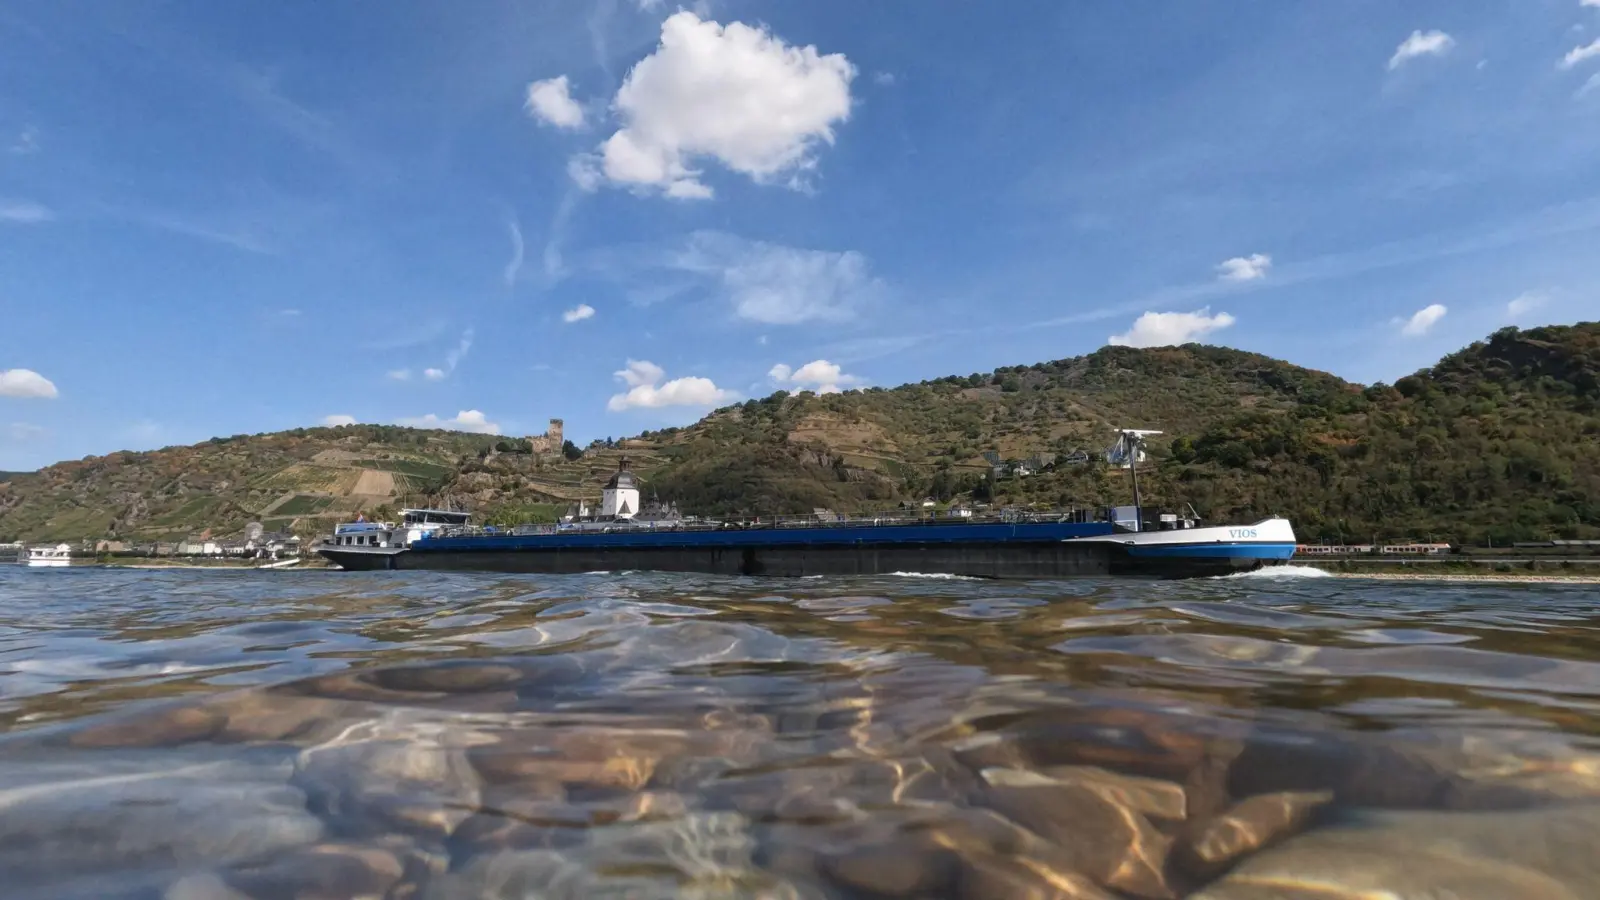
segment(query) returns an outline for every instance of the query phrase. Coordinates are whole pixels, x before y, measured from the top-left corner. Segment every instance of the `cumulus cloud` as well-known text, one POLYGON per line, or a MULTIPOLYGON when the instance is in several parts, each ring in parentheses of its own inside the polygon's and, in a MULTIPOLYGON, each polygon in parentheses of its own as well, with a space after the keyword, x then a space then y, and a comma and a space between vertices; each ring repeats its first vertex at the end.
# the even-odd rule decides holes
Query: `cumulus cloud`
POLYGON ((54 212, 40 204, 28 201, 0 201, 0 221, 16 224, 36 224, 49 221, 54 218, 54 212))
POLYGON ((1272 266, 1272 260, 1270 255, 1256 253, 1246 257, 1237 257, 1226 260, 1217 266, 1220 279, 1225 281, 1238 282, 1257 280, 1265 277, 1272 266))
POLYGON ((681 10, 663 21, 659 46, 632 69, 611 104, 622 125, 590 155, 574 160, 568 171, 587 190, 605 182, 638 190, 658 190, 667 196, 682 199, 709 199, 713 191, 700 180, 699 160, 710 160, 761 183, 801 184, 800 175, 815 166, 817 145, 833 143, 835 126, 847 120, 851 109, 850 86, 857 69, 841 54, 821 55, 814 46, 792 47, 762 27, 705 21, 691 11, 681 10))
MULTIPOLYGON (((1544 304, 1546 298, 1542 295, 1531 292, 1519 295, 1507 304, 1507 315, 1513 318, 1519 318, 1540 307, 1544 304)), ((1600 5, 1600 0, 1595 0, 1596 5, 1600 5)))
POLYGON ((711 278, 718 282, 738 318, 769 324, 797 324, 810 321, 842 321, 854 317, 857 308, 880 293, 883 285, 870 274, 867 258, 858 252, 811 250, 743 239, 718 232, 697 232, 671 263, 673 268, 711 278))
POLYGON ((322 425, 330 427, 350 426, 357 424, 357 420, 352 416, 345 414, 333 414, 324 417, 321 421, 322 425))
POLYGON ((557 77, 533 82, 527 87, 525 108, 531 115, 543 122, 563 129, 579 129, 585 124, 584 109, 571 97, 569 81, 565 74, 557 77))
POLYGON ((1109 337, 1109 344, 1143 348, 1184 344, 1210 333, 1229 327, 1236 322, 1235 317, 1225 312, 1212 315, 1208 307, 1197 311, 1187 313, 1175 312, 1159 313, 1147 312, 1140 316, 1126 333, 1109 337))
POLYGON ((1394 320, 1395 324, 1400 325, 1401 334, 1408 337, 1421 336, 1429 332, 1447 313, 1447 307, 1441 304, 1431 304, 1418 311, 1408 318, 1394 320))
POLYGON ((1574 48, 1565 55, 1559 65, 1563 69, 1571 69, 1592 58, 1600 57, 1600 38, 1585 46, 1574 48))
POLYGON ((58 397, 58 390, 52 382, 38 373, 28 369, 19 368, 7 370, 0 370, 0 396, 19 398, 54 399, 58 397))
POLYGON ((863 379, 844 373, 840 366, 824 359, 818 359, 803 365, 796 369, 781 363, 773 366, 768 375, 777 384, 804 390, 812 390, 819 394, 839 393, 843 390, 863 383, 863 379))
POLYGON ((1443 56, 1455 45, 1454 39, 1446 33, 1436 30, 1425 32, 1419 31, 1414 32, 1399 45, 1388 64, 1389 70, 1394 70, 1411 60, 1426 56, 1443 56))
POLYGON ((738 393, 718 388, 709 378, 690 376, 663 382, 665 371, 651 362, 628 359, 624 368, 614 373, 615 377, 629 388, 626 392, 614 395, 608 400, 607 410, 617 412, 638 408, 657 408, 671 406, 690 406, 711 407, 737 399, 738 393))
POLYGON ((564 322, 569 324, 585 320, 591 318, 595 315, 595 310, 587 304, 580 303, 577 307, 564 312, 562 316, 564 322))
POLYGON ((483 412, 476 410, 461 410, 454 418, 442 419, 433 414, 399 419, 397 424, 416 428, 441 429, 484 434, 501 434, 501 425, 487 420, 483 412))
POLYGON ((437 381, 442 380, 448 375, 443 369, 430 367, 423 370, 423 375, 425 379, 432 381, 437 381))

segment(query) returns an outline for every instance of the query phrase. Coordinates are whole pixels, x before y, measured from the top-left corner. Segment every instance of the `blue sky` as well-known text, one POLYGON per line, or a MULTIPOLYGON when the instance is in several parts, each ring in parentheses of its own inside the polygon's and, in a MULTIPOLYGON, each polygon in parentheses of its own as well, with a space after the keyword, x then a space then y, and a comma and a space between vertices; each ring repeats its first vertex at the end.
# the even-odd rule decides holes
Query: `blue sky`
POLYGON ((1195 339, 1266 353, 1361 381, 1393 380, 1501 326, 1581 321, 1600 312, 1600 0, 1107 3, 747 2, 444 3, 58 2, 0 9, 0 469, 30 468, 65 458, 351 419, 537 433, 556 416, 579 441, 692 421, 713 405, 778 389, 881 386, 1087 353, 1112 341, 1144 345, 1195 339))

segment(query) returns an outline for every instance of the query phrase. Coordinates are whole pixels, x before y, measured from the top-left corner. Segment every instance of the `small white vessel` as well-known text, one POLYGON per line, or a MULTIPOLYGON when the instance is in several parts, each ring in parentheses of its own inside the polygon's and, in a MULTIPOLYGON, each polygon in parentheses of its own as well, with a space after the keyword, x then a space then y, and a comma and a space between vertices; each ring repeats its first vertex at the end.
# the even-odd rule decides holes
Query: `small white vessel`
POLYGON ((66 567, 71 565, 71 549, 69 544, 63 543, 52 546, 37 546, 25 547, 19 555, 17 562, 30 567, 66 567))
POLYGON ((413 542, 440 532, 447 528, 464 526, 470 523, 470 514, 465 512, 422 508, 406 508, 401 511, 402 521, 398 524, 386 522, 369 522, 362 516, 354 522, 337 524, 333 534, 322 541, 322 548, 335 547, 365 556, 391 556, 406 550, 413 542))

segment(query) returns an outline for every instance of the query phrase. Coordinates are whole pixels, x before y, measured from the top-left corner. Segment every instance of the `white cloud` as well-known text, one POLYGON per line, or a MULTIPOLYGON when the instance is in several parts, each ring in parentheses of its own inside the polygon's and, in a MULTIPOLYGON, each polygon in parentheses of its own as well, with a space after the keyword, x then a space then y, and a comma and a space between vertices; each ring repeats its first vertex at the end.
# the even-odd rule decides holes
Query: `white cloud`
POLYGON ((819 359, 802 365, 798 370, 781 363, 773 366, 768 375, 776 383, 802 389, 812 390, 819 394, 839 393, 843 390, 863 383, 863 378, 843 373, 840 366, 824 359, 819 359))
POLYGON ((461 410, 455 418, 441 419, 432 413, 420 417, 400 418, 396 424, 418 428, 441 429, 484 434, 501 434, 501 428, 499 424, 487 420, 485 414, 477 410, 461 410))
MULTIPOLYGON (((1522 293, 1507 304, 1507 316, 1514 318, 1519 318, 1543 305, 1547 299, 1542 295, 1532 292, 1522 293)), ((1600 6, 1600 0, 1595 0, 1596 4, 1600 6)))
POLYGON ((58 390, 52 382, 36 372, 28 369, 0 370, 0 396, 23 398, 54 399, 58 397, 58 390))
POLYGON ((387 376, 390 380, 401 381, 408 381, 412 376, 411 370, 402 368, 402 369, 391 370, 387 372, 387 376))
POLYGON ((664 369, 648 361, 638 361, 627 359, 624 370, 614 372, 614 376, 629 386, 638 386, 651 385, 660 381, 664 376, 664 369))
POLYGON ((874 83, 880 86, 887 87, 895 85, 898 79, 892 72, 882 71, 874 73, 873 78, 874 83))
POLYGON ((1582 98, 1600 88, 1600 72, 1590 76, 1586 82, 1576 93, 1576 97, 1582 98))
POLYGON ((17 443, 28 442, 44 438, 49 434, 48 430, 41 426, 24 422, 14 422, 7 425, 2 432, 7 440, 17 443))
POLYGON ((1146 312, 1137 319, 1125 334, 1109 336, 1109 344, 1143 348, 1185 344, 1209 333, 1230 327, 1237 319, 1224 311, 1211 316, 1209 307, 1190 313, 1170 312, 1164 313, 1146 312))
POLYGON ((595 156, 576 159, 568 170, 580 185, 592 190, 603 178, 618 186, 660 190, 670 198, 701 199, 712 196, 693 163, 707 157, 762 184, 783 180, 798 187, 799 174, 814 167, 816 145, 833 143, 835 125, 848 119, 851 108, 850 87, 856 68, 841 54, 820 55, 814 46, 792 47, 762 27, 705 21, 691 11, 681 10, 663 21, 659 47, 633 67, 611 104, 623 126, 598 146, 595 156))
POLYGON ((796 324, 811 321, 841 321, 854 317, 856 308, 882 292, 882 283, 870 275, 867 258, 854 251, 819 251, 746 240, 718 232, 698 232, 692 235, 687 248, 670 263, 675 268, 717 279, 739 318, 769 324, 796 324))
POLYGON ((1447 307, 1441 304, 1431 304, 1418 311, 1407 319, 1395 319, 1393 323, 1400 326, 1402 335, 1410 337, 1422 336, 1430 331, 1447 313, 1447 307))
POLYGON ((427 368, 423 370, 424 378, 431 381, 437 381, 442 380, 446 377, 447 373, 443 370, 439 368, 427 368))
POLYGON ((595 310, 586 304, 580 303, 578 306, 563 313, 562 319, 566 323, 573 323, 591 318, 595 315, 595 310))
POLYGON ((570 95, 570 87, 566 75, 533 82, 527 88, 525 109, 542 122, 566 129, 577 129, 583 127, 585 118, 583 109, 570 95))
POLYGON ((1565 55, 1558 66, 1563 69, 1569 70, 1589 59, 1600 56, 1600 38, 1585 46, 1574 48, 1565 55))
POLYGON ((54 218, 53 212, 42 205, 29 201, 0 201, 0 221, 18 224, 35 224, 49 221, 54 218))
POLYGON ((1426 32, 1419 31, 1414 32, 1404 41, 1398 47, 1388 63, 1388 69, 1393 70, 1413 59, 1425 56, 1441 56, 1448 52, 1455 44, 1454 39, 1446 33, 1437 30, 1426 32))
POLYGON ((345 414, 333 414, 324 417, 321 421, 322 425, 330 427, 350 426, 357 424, 357 420, 352 416, 345 414))
MULTIPOLYGON (((642 12, 654 12, 660 10, 664 4, 664 0, 636 0, 636 6, 642 12)), ((1600 3, 1600 0, 1595 1, 1600 3)))
POLYGON ((650 362, 628 359, 624 369, 614 373, 615 377, 629 387, 628 391, 610 397, 607 406, 608 410, 618 412, 636 408, 657 408, 671 406, 693 406, 710 407, 737 399, 738 393, 718 388, 710 379, 702 377, 683 377, 661 383, 666 374, 662 368, 650 362))
POLYGON ((1589 7, 1595 7, 1600 8, 1600 0, 1580 0, 1580 6, 1589 7))
POLYGON ((1265 277, 1272 266, 1272 260, 1270 255, 1256 253, 1246 257, 1230 258, 1217 266, 1220 278, 1225 281, 1240 282, 1257 280, 1265 277))

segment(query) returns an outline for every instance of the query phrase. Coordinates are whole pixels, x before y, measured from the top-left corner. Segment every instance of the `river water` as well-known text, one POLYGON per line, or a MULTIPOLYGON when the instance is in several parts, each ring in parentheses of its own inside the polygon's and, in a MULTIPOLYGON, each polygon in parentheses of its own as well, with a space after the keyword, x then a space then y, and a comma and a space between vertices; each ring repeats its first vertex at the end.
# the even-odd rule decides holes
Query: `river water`
POLYGON ((1005 583, 910 576, 768 580, 618 573, 572 576, 11 568, 0 572, 0 897, 194 900, 309 898, 1102 898, 1487 900, 1600 897, 1600 615, 1594 586, 1363 581, 1304 572, 1168 583, 1101 580, 1005 583))

